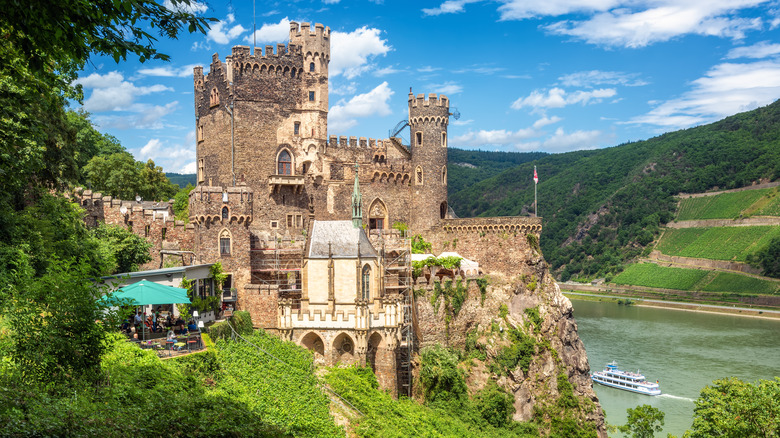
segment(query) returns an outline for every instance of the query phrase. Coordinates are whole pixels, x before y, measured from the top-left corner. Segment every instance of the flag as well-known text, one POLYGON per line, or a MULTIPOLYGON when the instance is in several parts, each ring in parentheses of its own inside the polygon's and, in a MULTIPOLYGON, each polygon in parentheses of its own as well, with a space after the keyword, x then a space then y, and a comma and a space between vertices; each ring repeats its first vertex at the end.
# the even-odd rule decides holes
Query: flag
POLYGON ((536 168, 536 165, 534 168, 534 175, 533 179, 535 183, 537 185, 539 180, 536 168))

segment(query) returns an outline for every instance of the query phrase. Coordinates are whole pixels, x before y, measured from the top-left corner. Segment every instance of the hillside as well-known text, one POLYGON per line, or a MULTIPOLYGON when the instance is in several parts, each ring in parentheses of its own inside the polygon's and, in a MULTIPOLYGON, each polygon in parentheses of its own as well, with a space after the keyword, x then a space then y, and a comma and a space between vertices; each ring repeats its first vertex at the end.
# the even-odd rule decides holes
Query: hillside
POLYGON ((536 161, 520 164, 453 194, 449 203, 459 216, 522 215, 533 203, 533 165, 537 166, 540 179, 538 187, 539 214, 544 220, 544 231, 541 245, 547 259, 562 280, 567 280, 573 276, 591 278, 620 272, 626 262, 639 256, 660 232, 660 226, 674 219, 678 193, 695 193, 748 186, 756 182, 777 180, 780 175, 780 102, 733 116, 711 124, 669 133, 647 140, 594 151, 579 151, 542 157, 536 161))

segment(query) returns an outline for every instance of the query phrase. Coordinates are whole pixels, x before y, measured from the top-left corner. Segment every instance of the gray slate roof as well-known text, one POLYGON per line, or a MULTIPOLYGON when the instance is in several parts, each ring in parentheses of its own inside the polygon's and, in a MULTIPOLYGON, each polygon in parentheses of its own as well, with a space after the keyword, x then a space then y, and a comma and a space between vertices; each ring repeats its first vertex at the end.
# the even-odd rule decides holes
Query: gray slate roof
POLYGON ((358 258, 358 246, 360 249, 360 258, 370 258, 379 256, 371 244, 363 229, 354 227, 352 221, 347 220, 335 221, 318 221, 314 220, 311 233, 308 257, 316 259, 329 258, 329 242, 330 244, 330 252, 334 258, 358 258))

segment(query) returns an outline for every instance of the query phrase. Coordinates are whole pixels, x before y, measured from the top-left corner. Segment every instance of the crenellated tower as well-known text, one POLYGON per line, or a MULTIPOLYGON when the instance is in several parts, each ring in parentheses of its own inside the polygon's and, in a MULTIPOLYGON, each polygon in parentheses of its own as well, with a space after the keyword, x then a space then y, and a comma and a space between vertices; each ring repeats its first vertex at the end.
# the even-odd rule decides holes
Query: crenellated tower
POLYGON ((413 95, 410 91, 408 99, 409 110, 410 142, 412 161, 412 172, 411 189, 412 193, 411 226, 415 231, 427 230, 438 224, 440 220, 445 218, 448 210, 447 199, 447 130, 449 118, 449 99, 444 95, 429 94, 426 99, 424 94, 413 95))

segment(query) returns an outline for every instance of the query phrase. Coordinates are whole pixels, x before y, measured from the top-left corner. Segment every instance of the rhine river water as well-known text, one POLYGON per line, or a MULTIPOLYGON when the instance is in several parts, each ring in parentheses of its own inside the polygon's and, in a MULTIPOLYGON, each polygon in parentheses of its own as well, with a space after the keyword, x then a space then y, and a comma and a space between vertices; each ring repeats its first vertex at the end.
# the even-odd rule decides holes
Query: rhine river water
MULTIPOLYGON (((618 425, 625 424, 627 408, 647 404, 659 409, 666 413, 664 430, 656 436, 665 436, 669 433, 679 436, 692 425, 694 402, 702 388, 716 379, 733 376, 752 382, 759 379, 771 379, 780 375, 780 321, 757 318, 656 308, 619 305, 613 302, 599 302, 580 300, 573 298, 572 302, 580 336, 587 351, 591 372, 602 370, 607 362, 617 361, 620 369, 635 372, 639 370, 651 381, 659 380, 662 396, 647 396, 593 384, 610 424, 618 425)), ((609 436, 621 436, 616 432, 609 436)))

